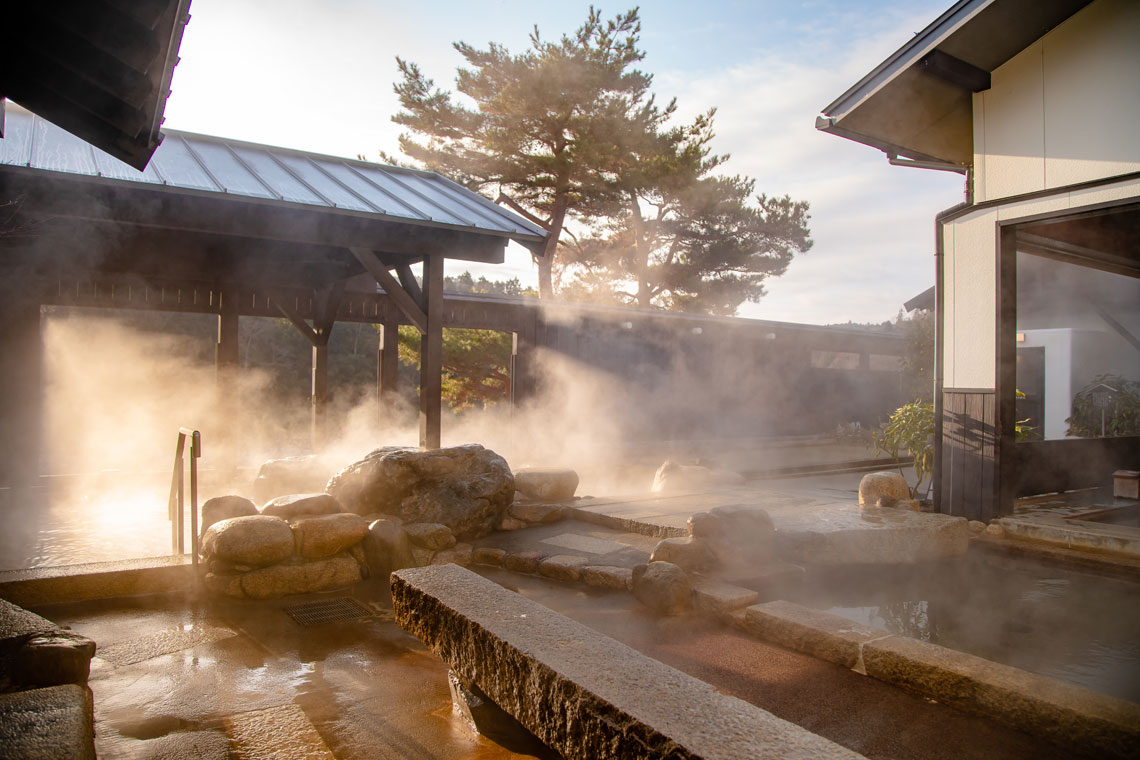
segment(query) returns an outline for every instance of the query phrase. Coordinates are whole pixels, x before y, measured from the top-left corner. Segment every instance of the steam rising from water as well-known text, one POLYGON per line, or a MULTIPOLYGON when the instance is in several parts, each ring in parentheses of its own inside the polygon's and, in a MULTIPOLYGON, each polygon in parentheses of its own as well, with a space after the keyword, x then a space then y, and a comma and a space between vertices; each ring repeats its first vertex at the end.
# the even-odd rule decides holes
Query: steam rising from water
MULTIPOLYGON (((243 366, 219 397, 213 362, 203 355, 201 339, 141 330, 112 316, 84 311, 51 313, 44 321, 46 395, 45 472, 51 474, 98 473, 110 470, 128 473, 169 473, 178 427, 198 428, 204 437, 202 470, 246 468, 249 482, 257 465, 268 459, 309 453, 310 407, 304 399, 287 402, 271 390, 272 378, 265 372, 243 366)), ((503 454, 513 467, 540 464, 574 467, 599 477, 614 463, 622 437, 621 423, 630 402, 617 380, 603 372, 582 367, 572 360, 552 355, 543 361, 542 394, 513 413, 506 402, 485 410, 444 416, 443 445, 478 442, 503 454)), ((378 416, 374 386, 331 389, 324 457, 335 471, 380 445, 415 445, 419 437, 416 412, 406 400, 396 399, 378 416)))

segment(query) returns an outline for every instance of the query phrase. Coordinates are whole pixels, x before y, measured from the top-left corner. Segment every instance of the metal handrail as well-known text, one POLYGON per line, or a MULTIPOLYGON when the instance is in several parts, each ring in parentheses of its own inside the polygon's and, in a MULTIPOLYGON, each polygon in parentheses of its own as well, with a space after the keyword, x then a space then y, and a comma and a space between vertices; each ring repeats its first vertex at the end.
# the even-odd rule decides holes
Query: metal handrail
POLYGON ((172 554, 181 555, 185 553, 184 528, 185 490, 184 476, 185 464, 185 444, 188 436, 191 440, 190 463, 190 494, 191 504, 190 521, 192 556, 192 562, 196 571, 199 562, 198 511, 198 459, 202 456, 201 435, 199 431, 180 427, 176 447, 170 494, 168 502, 168 517, 172 523, 172 554))

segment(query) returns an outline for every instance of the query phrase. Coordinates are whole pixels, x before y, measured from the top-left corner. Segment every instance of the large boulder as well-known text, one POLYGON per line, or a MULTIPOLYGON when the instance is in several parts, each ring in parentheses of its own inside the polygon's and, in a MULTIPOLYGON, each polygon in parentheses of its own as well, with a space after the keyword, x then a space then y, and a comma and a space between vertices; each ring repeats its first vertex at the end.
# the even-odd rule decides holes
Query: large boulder
POLYGON ((691 607, 692 586, 687 574, 679 566, 663 561, 655 561, 634 567, 632 573, 632 589, 635 597, 655 612, 665 615, 677 615, 685 612, 691 607))
POLYGON ((203 538, 201 552, 207 561, 218 559, 241 566, 256 567, 267 565, 287 559, 294 553, 294 533, 288 522, 281 518, 267 515, 254 515, 225 519, 213 524, 206 531, 203 538))
POLYGON ((352 513, 340 513, 297 519, 292 525, 295 538, 296 551, 300 556, 310 559, 318 559, 331 556, 348 549, 362 540, 368 532, 368 522, 362 517, 352 513))
POLYGON ((202 535, 213 524, 221 520, 232 518, 260 514, 254 502, 245 497, 234 495, 226 495, 210 498, 203 504, 201 512, 201 529, 202 535))
POLYGON ((323 488, 334 468, 325 460, 314 455, 306 455, 266 461, 262 464, 253 485, 255 498, 260 504, 281 495, 319 491, 323 488))
POLYGON ((724 569, 740 569, 760 567, 770 562, 774 555, 774 540, 775 528, 769 515, 759 507, 747 505, 725 505, 704 513, 696 513, 689 518, 688 527, 693 541, 704 545, 714 562, 724 569))
POLYGON ((297 493, 274 498, 262 507, 261 513, 285 519, 293 519, 305 516, 314 516, 334 514, 342 512, 341 505, 336 499, 325 493, 297 493))
POLYGON ((876 506, 890 507, 901 501, 910 500, 911 494, 910 489, 905 479, 900 473, 888 471, 881 471, 864 475, 859 484, 859 504, 861 508, 876 506))
POLYGON ((712 559, 707 545, 703 541, 690 537, 673 537, 664 539, 659 542, 650 556, 650 562, 662 561, 674 564, 687 571, 694 571, 703 569, 710 565, 712 559))
POLYGON ((518 492, 528 498, 540 501, 566 501, 573 498, 579 482, 579 475, 572 469, 531 467, 514 470, 515 485, 518 492))
POLYGON ((487 535, 499 523, 514 497, 514 480, 506 460, 494 452, 476 444, 430 450, 392 447, 380 448, 333 476, 325 489, 347 510, 359 514, 381 513, 398 516, 405 523, 439 523, 445 525, 462 541, 487 535))

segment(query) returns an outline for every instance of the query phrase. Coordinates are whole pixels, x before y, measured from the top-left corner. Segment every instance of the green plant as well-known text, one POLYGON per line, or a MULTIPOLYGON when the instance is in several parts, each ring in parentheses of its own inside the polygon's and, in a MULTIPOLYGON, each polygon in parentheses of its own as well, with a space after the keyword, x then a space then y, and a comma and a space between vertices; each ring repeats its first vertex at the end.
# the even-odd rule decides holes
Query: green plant
MULTIPOLYGON (((897 409, 873 436, 876 450, 898 461, 902 452, 909 453, 912 457, 916 480, 911 490, 912 497, 917 497, 923 482, 932 474, 934 459, 933 435, 934 431, 934 410, 932 404, 917 400, 897 409)), ((898 465, 899 473, 903 474, 901 465, 898 465)))
POLYGON ((1075 394, 1072 403, 1072 415, 1065 421, 1069 424, 1068 435, 1089 438, 1131 436, 1140 435, 1140 382, 1110 374, 1102 374, 1093 378, 1091 382, 1075 394))
MULTIPOLYGON (((1015 440, 1020 441, 1040 439, 1041 437, 1037 430, 1036 426, 1027 425, 1030 419, 1028 416, 1025 420, 1015 420, 1014 428, 1015 432, 1015 440)), ((1026 394, 1018 389, 1015 389, 1016 398, 1022 399, 1027 397, 1026 394)))

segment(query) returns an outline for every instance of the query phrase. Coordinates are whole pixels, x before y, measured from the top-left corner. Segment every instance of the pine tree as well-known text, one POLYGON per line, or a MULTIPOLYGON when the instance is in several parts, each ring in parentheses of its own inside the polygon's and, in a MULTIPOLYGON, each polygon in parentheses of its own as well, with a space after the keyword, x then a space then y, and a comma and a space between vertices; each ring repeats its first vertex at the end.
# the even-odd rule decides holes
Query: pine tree
POLYGON ((726 177, 714 173, 730 156, 711 154, 714 110, 702 115, 688 125, 665 130, 662 125, 674 111, 674 103, 659 113, 650 102, 636 120, 639 126, 622 145, 625 155, 613 180, 620 200, 605 223, 599 225, 591 236, 575 242, 573 260, 579 269, 577 284, 598 280, 603 271, 611 283, 624 281, 634 287, 633 293, 616 290, 618 295, 643 307, 658 306, 672 309, 732 315, 744 301, 757 301, 764 293, 764 280, 783 273, 795 254, 810 249, 808 204, 783 197, 754 196, 755 180, 739 176, 726 177))
POLYGON ((605 22, 592 6, 585 23, 574 33, 554 42, 542 39, 536 26, 528 51, 514 55, 496 42, 481 51, 462 41, 453 45, 468 63, 457 71, 456 90, 474 101, 474 110, 457 104, 450 93, 436 88, 414 63, 396 58, 403 80, 394 86, 404 110, 392 119, 410 130, 400 138, 401 151, 415 160, 476 190, 498 190, 498 199, 545 228, 550 235, 540 255, 536 252, 541 297, 553 296, 553 270, 563 228, 568 216, 590 217, 613 200, 612 167, 617 151, 615 137, 625 129, 628 114, 644 101, 652 78, 632 67, 645 56, 637 46, 640 24, 636 8, 605 22))

